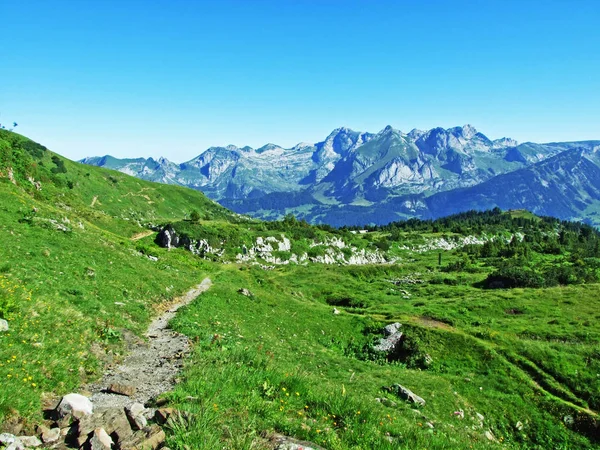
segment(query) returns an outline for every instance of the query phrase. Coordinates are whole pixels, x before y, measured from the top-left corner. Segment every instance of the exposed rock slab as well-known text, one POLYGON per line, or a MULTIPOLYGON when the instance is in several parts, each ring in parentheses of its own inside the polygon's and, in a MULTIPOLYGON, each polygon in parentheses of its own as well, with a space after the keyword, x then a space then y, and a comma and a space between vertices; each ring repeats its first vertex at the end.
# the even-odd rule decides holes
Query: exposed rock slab
POLYGON ((286 436, 280 435, 275 435, 271 438, 274 444, 274 450, 325 450, 324 448, 313 443, 305 441, 298 440, 294 438, 286 436))
POLYGON ((421 406, 425 406, 425 400, 412 392, 411 390, 399 384, 395 384, 386 388, 385 389, 392 393, 396 394, 399 397, 409 402, 417 404, 421 406))

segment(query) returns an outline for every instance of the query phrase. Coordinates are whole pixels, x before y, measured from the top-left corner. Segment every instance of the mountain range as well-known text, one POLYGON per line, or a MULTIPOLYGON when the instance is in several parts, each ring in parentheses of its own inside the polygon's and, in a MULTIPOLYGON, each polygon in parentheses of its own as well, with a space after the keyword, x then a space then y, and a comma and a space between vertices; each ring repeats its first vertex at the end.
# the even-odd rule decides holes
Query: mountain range
POLYGON ((327 223, 335 226, 385 223, 410 217, 433 218, 462 211, 498 207, 505 209, 528 209, 537 214, 548 215, 600 225, 600 140, 540 144, 528 142, 521 143, 509 138, 491 140, 470 125, 448 129, 436 128, 426 131, 414 129, 407 134, 388 126, 376 134, 354 131, 347 128, 337 128, 322 142, 311 144, 301 143, 287 150, 272 143, 259 148, 229 146, 211 147, 192 160, 179 164, 160 158, 119 159, 109 156, 83 158, 83 163, 117 170, 143 179, 195 188, 234 211, 265 219, 277 219, 289 213, 313 223, 327 223))

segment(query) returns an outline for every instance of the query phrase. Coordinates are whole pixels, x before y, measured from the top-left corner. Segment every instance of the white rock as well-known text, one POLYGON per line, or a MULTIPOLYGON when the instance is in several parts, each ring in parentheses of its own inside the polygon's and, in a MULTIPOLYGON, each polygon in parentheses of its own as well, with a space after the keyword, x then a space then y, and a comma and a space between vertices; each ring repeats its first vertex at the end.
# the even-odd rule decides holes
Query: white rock
POLYGON ((113 444, 113 442, 111 438, 103 428, 96 428, 94 431, 92 436, 90 440, 90 450, 110 450, 113 444))
POLYGON ((126 412, 130 420, 134 422, 136 427, 140 430, 147 426, 147 419, 144 414, 146 410, 144 406, 140 403, 135 403, 126 408, 126 412))
POLYGON ((3 319, 0 319, 0 332, 8 331, 9 330, 9 326, 7 321, 3 319))
POLYGON ((130 417, 136 417, 144 413, 145 409, 144 405, 136 402, 127 408, 127 412, 132 416, 130 417))
POLYGON ((25 450, 25 447, 23 443, 19 440, 14 440, 16 441, 8 445, 5 449, 6 450, 25 450))
POLYGON ((76 418, 80 418, 85 415, 91 415, 93 412, 93 404, 88 398, 82 395, 74 393, 72 393, 63 397, 57 408, 57 412, 61 418, 70 414, 76 418))
POLYGON ((484 436, 490 441, 496 442, 496 438, 495 437, 491 431, 492 430, 487 430, 486 432, 485 430, 484 436))
POLYGON ((6 445, 11 444, 15 442, 16 438, 13 434, 6 433, 2 433, 1 435, 0 433, 0 444, 6 445))

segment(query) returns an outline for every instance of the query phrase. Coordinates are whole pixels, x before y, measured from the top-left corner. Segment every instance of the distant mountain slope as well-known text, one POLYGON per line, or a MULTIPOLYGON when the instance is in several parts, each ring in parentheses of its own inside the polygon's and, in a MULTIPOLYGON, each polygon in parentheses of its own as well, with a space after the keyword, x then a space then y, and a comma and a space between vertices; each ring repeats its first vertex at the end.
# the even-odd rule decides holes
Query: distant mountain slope
POLYGON ((594 150, 579 148, 567 150, 553 157, 526 168, 495 177, 477 186, 436 194, 426 199, 427 208, 437 217, 461 211, 463 205, 482 210, 492 207, 528 209, 537 214, 554 216, 565 219, 569 218, 584 219, 592 209, 600 207, 600 166, 598 162, 599 147, 594 150))
POLYGON ((191 187, 200 190, 230 209, 265 219, 276 219, 288 213, 292 213, 311 222, 322 222, 337 225, 364 223, 379 223, 413 216, 434 217, 464 210, 499 206, 503 208, 526 208, 563 218, 584 219, 596 223, 596 200, 600 199, 593 187, 594 167, 599 167, 597 153, 600 141, 537 144, 533 143, 520 144, 509 138, 491 140, 470 125, 448 129, 414 130, 404 133, 389 126, 376 134, 362 133, 343 128, 335 129, 324 141, 314 144, 299 144, 289 150, 270 143, 258 149, 247 147, 212 147, 188 162, 175 164, 164 159, 141 158, 119 160, 110 156, 86 158, 81 162, 114 169, 149 180, 191 187), (538 166, 543 162, 574 150, 583 151, 585 161, 576 164, 566 155, 553 161, 554 166, 538 166), (566 189, 560 188, 561 183, 590 186, 566 189), (524 193, 530 183, 534 191, 524 193), (544 182, 555 187, 546 189, 544 182), (498 178, 510 173, 513 177, 498 178))

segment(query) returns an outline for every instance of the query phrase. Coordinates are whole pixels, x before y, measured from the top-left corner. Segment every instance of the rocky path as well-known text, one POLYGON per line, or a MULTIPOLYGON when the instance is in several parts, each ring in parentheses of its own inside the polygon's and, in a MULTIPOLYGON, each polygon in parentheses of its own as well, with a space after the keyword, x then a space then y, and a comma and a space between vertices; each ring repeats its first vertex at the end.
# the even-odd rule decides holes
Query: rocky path
POLYGON ((163 313, 151 323, 146 334, 148 341, 139 341, 132 344, 128 350, 128 355, 121 365, 108 369, 101 381, 88 386, 86 390, 92 393, 91 400, 95 408, 126 407, 136 402, 143 404, 162 393, 171 390, 175 383, 176 376, 183 365, 183 360, 190 348, 190 343, 187 337, 167 328, 169 321, 173 318, 180 307, 187 305, 211 286, 211 280, 207 278, 198 285, 179 298, 163 313))

